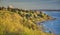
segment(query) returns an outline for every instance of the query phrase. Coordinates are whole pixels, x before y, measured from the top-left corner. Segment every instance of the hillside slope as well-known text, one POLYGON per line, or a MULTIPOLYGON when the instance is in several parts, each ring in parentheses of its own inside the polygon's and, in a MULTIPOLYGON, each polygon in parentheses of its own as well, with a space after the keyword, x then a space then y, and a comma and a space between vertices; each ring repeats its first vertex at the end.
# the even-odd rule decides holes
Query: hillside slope
POLYGON ((15 12, 4 10, 0 10, 0 35, 53 35, 53 33, 48 33, 44 32, 41 30, 39 28, 36 24, 37 22, 41 22, 46 20, 50 20, 52 18, 44 13, 40 12, 34 12, 30 11, 26 12, 21 11, 19 12, 15 12))

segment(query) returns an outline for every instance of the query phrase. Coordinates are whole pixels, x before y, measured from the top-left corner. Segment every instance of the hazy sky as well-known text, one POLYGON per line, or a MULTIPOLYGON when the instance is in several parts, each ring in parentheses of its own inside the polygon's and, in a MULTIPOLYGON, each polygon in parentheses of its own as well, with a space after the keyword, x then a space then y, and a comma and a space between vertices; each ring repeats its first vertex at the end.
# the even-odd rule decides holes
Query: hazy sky
MULTIPOLYGON (((28 9, 60 9, 60 0, 4 0, 1 2, 0 0, 1 3, 0 4, 2 3, 4 6, 12 5, 19 8, 28 9)), ((1 6, 2 5, 0 5, 0 6, 1 6)))

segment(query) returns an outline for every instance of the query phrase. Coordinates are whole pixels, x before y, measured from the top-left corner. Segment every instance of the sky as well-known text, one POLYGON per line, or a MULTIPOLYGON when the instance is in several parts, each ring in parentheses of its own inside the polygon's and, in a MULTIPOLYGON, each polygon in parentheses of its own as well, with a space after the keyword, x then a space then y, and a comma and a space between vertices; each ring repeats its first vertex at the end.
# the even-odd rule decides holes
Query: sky
POLYGON ((18 8, 27 9, 60 9, 60 0, 3 0, 1 1, 0 2, 0 6, 5 6, 12 5, 18 8))

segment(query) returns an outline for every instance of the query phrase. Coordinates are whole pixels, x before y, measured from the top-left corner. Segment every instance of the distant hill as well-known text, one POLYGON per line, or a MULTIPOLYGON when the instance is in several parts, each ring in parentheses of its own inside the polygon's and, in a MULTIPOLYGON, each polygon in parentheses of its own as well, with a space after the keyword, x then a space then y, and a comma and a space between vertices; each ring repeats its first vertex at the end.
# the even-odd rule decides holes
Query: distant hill
POLYGON ((38 11, 60 11, 60 9, 41 9, 38 11))

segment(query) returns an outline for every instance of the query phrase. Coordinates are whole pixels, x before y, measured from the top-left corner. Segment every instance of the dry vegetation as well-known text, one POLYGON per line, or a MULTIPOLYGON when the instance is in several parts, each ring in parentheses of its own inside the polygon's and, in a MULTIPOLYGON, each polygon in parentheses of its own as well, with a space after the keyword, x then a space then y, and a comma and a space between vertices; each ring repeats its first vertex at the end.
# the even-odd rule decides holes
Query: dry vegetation
POLYGON ((51 17, 44 13, 35 11, 35 12, 30 10, 28 11, 23 10, 14 12, 12 11, 4 10, 0 10, 0 35, 53 35, 53 33, 48 33, 44 32, 38 28, 40 27, 36 25, 36 22, 39 22, 37 21, 41 22, 46 20, 50 20, 51 18, 51 17))

